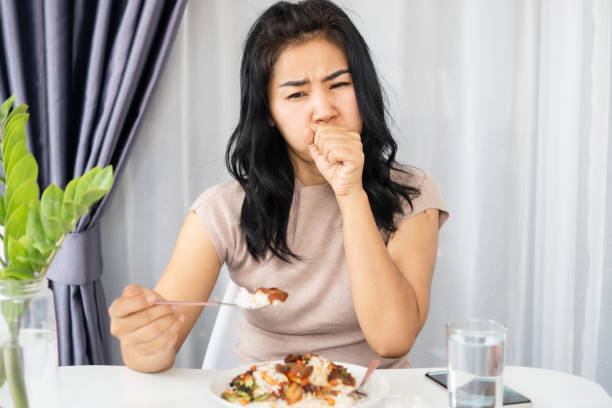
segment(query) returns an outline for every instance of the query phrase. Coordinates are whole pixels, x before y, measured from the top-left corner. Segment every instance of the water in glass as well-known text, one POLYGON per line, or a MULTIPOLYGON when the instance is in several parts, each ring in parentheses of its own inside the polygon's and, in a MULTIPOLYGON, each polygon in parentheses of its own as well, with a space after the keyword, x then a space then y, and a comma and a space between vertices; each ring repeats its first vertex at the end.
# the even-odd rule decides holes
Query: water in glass
POLYGON ((505 335, 505 331, 499 333, 489 332, 471 332, 467 330, 449 330, 448 337, 448 384, 450 404, 454 408, 503 408, 503 366, 505 335))

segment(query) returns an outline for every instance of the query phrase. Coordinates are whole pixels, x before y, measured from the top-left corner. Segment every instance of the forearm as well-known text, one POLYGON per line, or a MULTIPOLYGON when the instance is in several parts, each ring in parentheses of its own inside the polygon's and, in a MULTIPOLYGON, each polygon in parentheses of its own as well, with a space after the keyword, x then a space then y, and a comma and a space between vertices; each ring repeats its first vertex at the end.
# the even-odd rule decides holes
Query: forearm
POLYGON ((172 367, 176 357, 176 350, 172 349, 167 350, 152 354, 147 354, 139 353, 135 350, 133 348, 121 345, 121 351, 124 364, 128 367, 136 371, 148 373, 154 373, 164 371, 172 367))
POLYGON ((416 295, 410 284, 402 275, 394 263, 376 225, 368 200, 367 195, 364 191, 360 196, 339 201, 343 219, 343 233, 345 253, 355 311, 360 325, 369 344, 378 354, 391 357, 401 356, 409 351, 421 327, 422 316, 420 316, 416 295))

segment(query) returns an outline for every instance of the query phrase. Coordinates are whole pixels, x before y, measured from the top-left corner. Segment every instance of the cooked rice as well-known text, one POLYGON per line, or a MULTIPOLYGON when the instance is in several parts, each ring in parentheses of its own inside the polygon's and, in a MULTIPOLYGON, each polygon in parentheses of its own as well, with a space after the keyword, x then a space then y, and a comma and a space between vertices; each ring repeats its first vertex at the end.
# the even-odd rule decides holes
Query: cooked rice
MULTIPOLYGON (((312 355, 308 364, 312 366, 313 370, 308 379, 311 384, 326 387, 338 391, 338 395, 329 397, 333 399, 333 408, 353 407, 357 401, 348 395, 355 387, 342 384, 342 382, 334 386, 328 383, 328 376, 332 367, 332 362, 328 360, 315 355, 312 355)), ((253 389, 253 396, 256 397, 268 393, 272 393, 279 390, 279 384, 287 382, 288 378, 283 374, 276 371, 276 366, 277 362, 265 362, 256 366, 252 373, 258 388, 253 389)), ((314 394, 306 392, 300 401, 290 405, 283 399, 259 401, 252 401, 247 404, 249 407, 260 408, 282 408, 286 407, 299 408, 329 408, 331 405, 325 397, 316 397, 314 394)), ((234 403, 238 405, 243 405, 239 402, 234 403)))

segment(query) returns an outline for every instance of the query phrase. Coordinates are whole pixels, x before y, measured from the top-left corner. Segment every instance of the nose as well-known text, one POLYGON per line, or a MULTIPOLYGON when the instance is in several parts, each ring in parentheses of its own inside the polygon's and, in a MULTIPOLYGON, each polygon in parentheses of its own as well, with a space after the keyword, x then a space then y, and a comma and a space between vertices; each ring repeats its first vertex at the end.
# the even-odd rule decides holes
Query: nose
POLYGON ((313 95, 313 108, 312 119, 314 123, 323 124, 328 124, 333 122, 337 117, 338 113, 334 105, 332 100, 323 92, 318 92, 313 95))

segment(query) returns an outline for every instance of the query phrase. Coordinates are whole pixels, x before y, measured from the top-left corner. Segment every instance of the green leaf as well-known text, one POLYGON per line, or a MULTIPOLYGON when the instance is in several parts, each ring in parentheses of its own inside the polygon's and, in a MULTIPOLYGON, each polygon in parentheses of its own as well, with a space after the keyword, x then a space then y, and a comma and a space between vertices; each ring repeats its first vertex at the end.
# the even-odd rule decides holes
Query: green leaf
POLYGON ((96 177, 93 181, 93 187, 99 189, 109 191, 113 184, 113 177, 114 179, 113 169, 112 165, 109 165, 102 169, 102 170, 96 177))
POLYGON ((76 218, 74 221, 75 224, 85 215, 89 212, 89 208, 86 206, 78 204, 75 205, 76 213, 76 218))
POLYGON ((8 263, 9 267, 15 267, 20 269, 23 274, 33 275, 34 271, 42 269, 45 263, 46 258, 36 251, 28 251, 27 240, 22 239, 18 240, 14 239, 10 236, 8 238, 8 263))
MULTIPOLYGON (((5 208, 9 211, 9 205, 13 197, 15 191, 26 184, 32 184, 37 186, 36 180, 38 171, 36 161, 32 155, 28 154, 22 158, 13 168, 13 169, 7 176, 7 182, 5 196, 5 208)), ((38 192, 35 198, 38 199, 38 192)))
POLYGON ((28 155, 27 147, 25 141, 25 134, 22 142, 16 144, 10 152, 10 156, 5 154, 4 159, 5 161, 4 166, 5 170, 5 174, 11 174, 15 166, 24 156, 28 155))
POLYGON ((7 118, 7 122, 11 120, 11 118, 16 116, 16 115, 25 113, 27 110, 29 106, 25 104, 20 104, 14 108, 8 116, 7 118))
MULTIPOLYGON (((35 180, 28 180, 20 185, 15 191, 9 199, 7 207, 7 214, 11 215, 11 214, 15 209, 25 205, 27 206, 34 201, 37 201, 39 196, 39 190, 38 185, 35 180)), ((7 197, 5 197, 5 205, 6 203, 7 197)), ((7 193, 9 192, 7 186, 7 193)))
POLYGON ((64 201, 62 205, 62 219, 64 230, 67 231, 72 232, 74 228, 75 224, 75 220, 77 219, 76 211, 76 207, 74 203, 64 201))
POLYGON ((97 174, 95 178, 91 180, 89 190, 80 196, 80 204, 90 207, 103 197, 111 189, 113 182, 113 172, 111 166, 107 166, 97 174))
POLYGON ((33 251, 30 251, 30 255, 33 255, 38 257, 40 254, 40 256, 42 260, 46 260, 51 253, 56 247, 56 246, 52 244, 36 242, 32 245, 33 251))
POLYGON ((79 177, 75 179, 71 180, 67 185, 64 192, 63 201, 65 202, 69 201, 70 202, 75 202, 75 194, 77 185, 79 181, 79 177))
POLYGON ((31 271, 40 271, 47 265, 47 261, 51 252, 57 247, 54 245, 50 245, 46 243, 33 241, 31 237, 26 234, 19 239, 19 243, 25 248, 27 252, 25 255, 21 255, 17 257, 17 263, 25 263, 31 271))
POLYGON ((17 209, 10 214, 6 224, 5 237, 11 236, 15 239, 18 239, 25 235, 26 231, 26 226, 28 215, 28 206, 22 206, 17 209))
POLYGON ((7 121, 4 130, 3 134, 2 147, 3 156, 5 157, 10 155, 10 152, 16 143, 20 140, 20 136, 25 134, 25 128, 29 115, 24 113, 20 113, 13 116, 11 114, 7 121))
POLYGON ((21 267, 10 266, 3 268, 0 272, 0 279, 8 279, 13 278, 11 279, 28 280, 34 278, 33 271, 25 267, 21 267))
POLYGON ((5 211, 4 200, 4 196, 3 198, 0 194, 0 225, 3 226, 5 225, 6 209, 5 211))
POLYGON ((46 262, 47 258, 40 257, 22 256, 24 257, 19 256, 21 257, 17 257, 17 261, 24 264, 24 269, 28 268, 27 269, 32 272, 39 272, 46 266, 46 262))
POLYGON ((64 192, 58 186, 51 184, 44 191, 41 198, 41 218, 45 232, 50 241, 54 243, 58 241, 61 236, 70 231, 64 231, 63 225, 61 220, 62 204, 64 192))
POLYGON ((0 105, 0 127, 2 126, 8 114, 9 110, 17 98, 17 96, 16 95, 12 95, 7 99, 0 105))
POLYGON ((14 239, 12 236, 8 236, 8 262, 9 266, 23 266, 23 264, 15 263, 15 260, 17 260, 17 257, 27 256, 27 251, 19 241, 20 240, 14 239))
POLYGON ((41 198, 41 213, 44 218, 54 217, 57 218, 61 218, 61 211, 64 192, 61 188, 54 184, 50 184, 44 191, 41 198))
POLYGON ((54 242, 50 240, 45 232, 41 216, 40 202, 35 201, 30 204, 28 212, 28 217, 26 227, 26 234, 30 241, 34 246, 39 245, 38 251, 44 252, 43 248, 52 247, 54 246, 54 242))
POLYGON ((76 218, 76 208, 74 198, 76 187, 78 183, 78 178, 70 181, 66 187, 63 197, 62 204, 62 212, 61 217, 64 222, 72 225, 76 218))
POLYGON ((91 189, 93 181, 96 177, 102 170, 98 167, 94 167, 88 171, 78 179, 78 183, 76 189, 74 199, 75 202, 81 204, 82 202, 81 197, 91 189))
POLYGON ((3 165, 3 169, 6 176, 8 170, 8 166, 10 161, 10 157, 15 147, 21 145, 26 146, 26 139, 25 128, 20 128, 22 129, 7 131, 6 129, 3 136, 2 145, 2 153, 4 162, 3 165))
POLYGON ((104 196, 108 191, 109 190, 91 190, 84 194, 81 198, 81 204, 88 210, 90 206, 94 204, 104 196))

